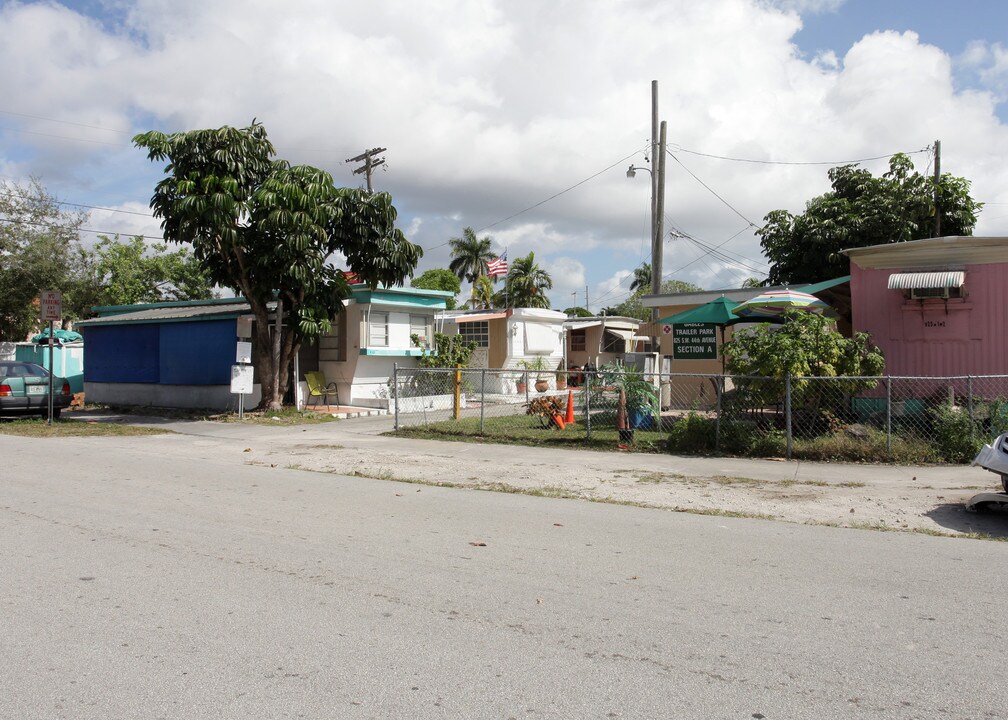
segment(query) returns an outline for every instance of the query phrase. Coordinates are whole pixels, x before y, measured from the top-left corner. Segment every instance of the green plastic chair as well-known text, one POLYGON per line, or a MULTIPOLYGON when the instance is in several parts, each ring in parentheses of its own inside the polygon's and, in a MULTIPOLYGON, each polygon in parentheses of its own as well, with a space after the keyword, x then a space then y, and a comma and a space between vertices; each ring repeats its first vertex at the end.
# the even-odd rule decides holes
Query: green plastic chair
POLYGON ((324 399, 324 404, 329 405, 329 397, 334 397, 336 401, 336 406, 340 404, 337 385, 335 382, 327 382, 324 373, 317 371, 305 373, 305 377, 309 391, 308 405, 310 406, 313 398, 316 400, 316 405, 320 404, 324 399))

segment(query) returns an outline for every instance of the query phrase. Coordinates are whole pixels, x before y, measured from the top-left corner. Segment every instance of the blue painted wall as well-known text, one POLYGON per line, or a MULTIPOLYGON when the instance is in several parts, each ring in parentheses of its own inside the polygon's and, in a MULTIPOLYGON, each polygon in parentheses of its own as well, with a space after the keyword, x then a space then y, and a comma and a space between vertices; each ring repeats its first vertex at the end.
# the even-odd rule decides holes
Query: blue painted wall
POLYGON ((211 385, 230 384, 230 371, 236 355, 236 321, 232 319, 197 322, 167 323, 160 325, 160 384, 211 385))
POLYGON ((235 360, 236 338, 236 321, 232 319, 206 321, 82 327, 85 340, 84 378, 90 382, 145 383, 192 385, 226 385, 230 383, 230 369, 235 360))
POLYGON ((84 379, 89 382, 157 383, 159 379, 159 325, 111 325, 107 326, 81 326, 86 350, 84 357, 84 379))

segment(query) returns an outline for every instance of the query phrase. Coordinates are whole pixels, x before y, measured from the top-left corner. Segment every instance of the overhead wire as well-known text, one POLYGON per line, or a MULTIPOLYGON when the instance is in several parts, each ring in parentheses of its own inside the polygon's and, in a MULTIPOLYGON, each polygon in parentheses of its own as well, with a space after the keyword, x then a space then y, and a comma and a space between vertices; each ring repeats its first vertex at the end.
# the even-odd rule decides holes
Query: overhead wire
MULTIPOLYGON (((685 148, 680 145, 673 143, 677 151, 699 156, 727 161, 767 165, 800 166, 832 165, 836 166, 861 163, 890 158, 894 153, 852 160, 832 161, 780 161, 732 157, 702 152, 685 148)), ((930 145, 919 150, 903 152, 903 154, 912 155, 923 153, 933 149, 930 145)))

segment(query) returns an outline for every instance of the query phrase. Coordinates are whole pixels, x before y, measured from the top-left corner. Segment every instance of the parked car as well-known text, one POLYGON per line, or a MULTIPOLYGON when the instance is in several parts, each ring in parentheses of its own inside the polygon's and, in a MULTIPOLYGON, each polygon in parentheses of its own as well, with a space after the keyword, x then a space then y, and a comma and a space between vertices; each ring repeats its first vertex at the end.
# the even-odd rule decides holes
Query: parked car
MULTIPOLYGON (((49 371, 40 365, 30 362, 0 361, 0 415, 23 414, 40 414, 44 417, 48 416, 49 371)), ((57 420, 62 409, 68 407, 73 399, 69 382, 63 377, 54 377, 53 418, 57 420)))

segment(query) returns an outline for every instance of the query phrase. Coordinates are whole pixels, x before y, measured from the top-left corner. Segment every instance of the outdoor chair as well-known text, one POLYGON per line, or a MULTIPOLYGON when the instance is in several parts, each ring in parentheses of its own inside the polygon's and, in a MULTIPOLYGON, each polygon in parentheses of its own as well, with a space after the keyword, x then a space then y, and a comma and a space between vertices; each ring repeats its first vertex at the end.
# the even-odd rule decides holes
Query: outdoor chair
POLYGON ((324 373, 317 371, 305 373, 305 377, 309 391, 308 404, 310 407, 313 397, 318 405, 324 400, 324 404, 329 405, 329 398, 334 397, 336 401, 336 405, 340 405, 337 384, 334 382, 327 382, 324 373))

